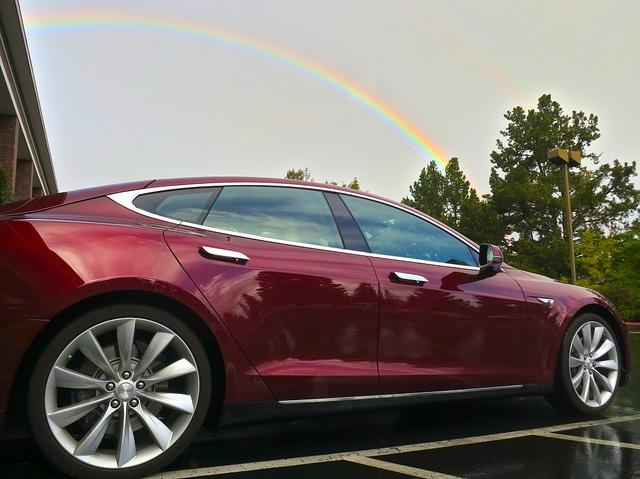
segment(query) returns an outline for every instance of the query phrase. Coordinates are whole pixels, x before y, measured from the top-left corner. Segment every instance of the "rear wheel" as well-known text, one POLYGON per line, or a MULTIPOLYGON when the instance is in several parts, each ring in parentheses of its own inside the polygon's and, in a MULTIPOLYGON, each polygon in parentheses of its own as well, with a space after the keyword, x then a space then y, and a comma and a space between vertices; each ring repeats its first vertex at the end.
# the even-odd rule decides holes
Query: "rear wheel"
POLYGON ((551 404, 568 412, 591 415, 598 414, 605 410, 612 402, 618 386, 620 369, 618 342, 613 331, 608 323, 598 315, 589 313, 580 316, 568 328, 562 345, 556 375, 556 381, 553 393, 548 399, 551 404))
POLYGON ((143 305, 119 305, 99 309, 79 317, 58 332, 37 360, 29 387, 28 404, 29 419, 34 438, 47 458, 62 471, 77 477, 93 477, 126 478, 149 474, 168 463, 184 450, 202 424, 206 414, 211 394, 211 373, 206 354, 196 335, 180 320, 166 311, 143 305))

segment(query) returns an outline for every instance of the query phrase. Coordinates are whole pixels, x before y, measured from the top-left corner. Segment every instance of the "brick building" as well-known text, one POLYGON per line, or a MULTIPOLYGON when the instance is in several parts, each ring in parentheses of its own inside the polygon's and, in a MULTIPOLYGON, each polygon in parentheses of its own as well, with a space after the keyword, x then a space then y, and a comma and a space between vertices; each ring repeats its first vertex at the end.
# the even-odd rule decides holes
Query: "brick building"
POLYGON ((35 84, 20 11, 17 0, 1 0, 0 5, 0 65, 2 72, 2 81, 0 81, 0 165, 6 172, 17 199, 26 199, 44 194, 57 193, 57 186, 35 84))

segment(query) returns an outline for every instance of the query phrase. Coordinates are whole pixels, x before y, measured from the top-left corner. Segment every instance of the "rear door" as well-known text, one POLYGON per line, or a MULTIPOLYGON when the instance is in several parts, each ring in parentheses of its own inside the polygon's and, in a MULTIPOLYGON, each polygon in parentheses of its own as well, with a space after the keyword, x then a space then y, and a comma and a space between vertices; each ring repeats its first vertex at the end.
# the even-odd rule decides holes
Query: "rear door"
POLYGON ((199 220, 201 226, 190 221, 164 234, 168 244, 185 269, 210 302, 277 399, 286 400, 368 395, 376 394, 378 385, 377 357, 378 337, 378 286, 374 270, 367 256, 344 253, 345 243, 352 249, 367 248, 352 232, 335 224, 341 222, 340 205, 346 210, 337 195, 312 189, 267 185, 229 185, 222 187, 199 220), (334 204, 333 215, 327 199, 334 204))
POLYGON ((526 343, 525 338, 527 315, 523 293, 515 281, 505 273, 485 274, 477 267, 477 254, 463 241, 435 224, 397 207, 345 194, 344 199, 365 237, 372 252, 372 260, 380 282, 381 296, 381 325, 379 354, 380 390, 381 394, 478 388, 521 384, 524 377, 526 343))

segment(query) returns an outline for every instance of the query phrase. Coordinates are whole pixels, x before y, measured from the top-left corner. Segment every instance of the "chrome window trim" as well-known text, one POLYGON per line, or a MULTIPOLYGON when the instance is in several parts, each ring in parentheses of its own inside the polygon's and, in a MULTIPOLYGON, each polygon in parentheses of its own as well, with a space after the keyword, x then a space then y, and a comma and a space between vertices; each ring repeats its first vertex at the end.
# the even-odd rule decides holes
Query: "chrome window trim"
POLYGON ((320 403, 350 401, 375 400, 382 399, 395 399, 417 397, 452 396, 468 393, 497 391, 506 390, 515 390, 524 388, 524 385, 511 385, 473 388, 449 390, 408 393, 400 393, 377 395, 352 396, 305 399, 279 400, 278 403, 283 404, 299 404, 320 403))
POLYGON ((158 192, 183 189, 212 187, 241 186, 283 187, 292 188, 309 189, 353 196, 379 203, 401 210, 429 223, 457 239, 479 254, 478 247, 460 235, 456 231, 449 228, 444 228, 426 216, 421 215, 412 210, 382 199, 374 198, 354 192, 341 191, 316 185, 302 185, 296 184, 241 181, 243 182, 220 182, 187 184, 138 189, 107 195, 107 197, 124 207, 141 215, 178 225, 182 225, 223 234, 287 245, 341 253, 358 255, 382 259, 398 260, 413 263, 476 271, 481 269, 477 266, 469 266, 372 253, 341 248, 336 248, 265 237, 206 226, 177 220, 154 214, 136 207, 133 202, 138 195, 158 192))

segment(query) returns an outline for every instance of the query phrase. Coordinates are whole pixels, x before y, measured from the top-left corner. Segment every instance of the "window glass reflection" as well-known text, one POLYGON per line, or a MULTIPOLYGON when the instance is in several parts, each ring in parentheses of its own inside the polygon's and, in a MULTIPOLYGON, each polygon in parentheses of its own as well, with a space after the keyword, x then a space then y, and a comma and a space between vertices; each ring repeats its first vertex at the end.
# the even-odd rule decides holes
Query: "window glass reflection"
POLYGON ((320 191, 295 188, 260 186, 228 186, 223 189, 205 220, 203 225, 229 231, 255 235, 263 237, 329 247, 342 248, 343 244, 329 208, 323 195, 320 191))
POLYGON ((200 223, 205 209, 209 205, 213 195, 217 192, 218 188, 187 188, 185 189, 179 189, 143 194, 137 197, 133 202, 135 206, 148 212, 176 220, 194 223, 200 223))
POLYGON ((348 195, 342 195, 343 200, 351 211, 373 253, 431 261, 445 263, 473 266, 477 265, 467 245, 443 230, 427 221, 397 208, 369 200, 348 195))

